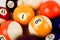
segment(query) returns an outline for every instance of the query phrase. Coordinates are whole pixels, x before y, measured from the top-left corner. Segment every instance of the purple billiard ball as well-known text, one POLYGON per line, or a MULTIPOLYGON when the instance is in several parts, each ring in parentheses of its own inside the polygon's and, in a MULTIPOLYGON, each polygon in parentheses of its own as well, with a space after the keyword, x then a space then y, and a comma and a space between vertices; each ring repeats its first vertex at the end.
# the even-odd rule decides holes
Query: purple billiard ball
POLYGON ((15 40, 36 40, 38 39, 34 36, 30 35, 24 35, 19 37, 15 40))
POLYGON ((56 17, 56 18, 52 20, 53 30, 54 33, 60 33, 60 16, 58 17, 56 17))

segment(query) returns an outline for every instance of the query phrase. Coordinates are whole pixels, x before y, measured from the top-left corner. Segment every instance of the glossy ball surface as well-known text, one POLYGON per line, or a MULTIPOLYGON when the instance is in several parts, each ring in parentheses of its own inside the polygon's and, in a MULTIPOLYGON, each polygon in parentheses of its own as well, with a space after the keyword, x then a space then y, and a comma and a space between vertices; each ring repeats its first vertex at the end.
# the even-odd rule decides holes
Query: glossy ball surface
POLYGON ((42 37, 44 37, 50 33, 52 29, 52 24, 50 20, 50 19, 45 16, 41 15, 37 16, 36 16, 33 18, 32 19, 29 23, 28 29, 29 29, 30 34, 32 34, 42 37))
POLYGON ((59 7, 58 3, 57 3, 54 1, 47 1, 43 3, 41 3, 40 8, 40 15, 44 15, 50 18, 51 19, 52 19, 58 16, 59 14, 59 9, 60 11, 59 7))
POLYGON ((13 18, 14 20, 19 22, 19 23, 23 25, 27 25, 31 19, 35 16, 34 11, 30 6, 25 5, 21 5, 19 6, 14 10, 13 14, 13 18))

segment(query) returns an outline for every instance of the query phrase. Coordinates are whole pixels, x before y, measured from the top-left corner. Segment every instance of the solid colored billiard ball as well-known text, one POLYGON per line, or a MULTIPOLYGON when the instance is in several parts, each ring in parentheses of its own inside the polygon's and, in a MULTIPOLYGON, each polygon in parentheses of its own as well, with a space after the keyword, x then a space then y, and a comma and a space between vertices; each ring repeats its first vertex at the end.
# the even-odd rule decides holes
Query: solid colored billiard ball
POLYGON ((25 5, 21 5, 19 6, 14 10, 13 14, 13 18, 14 20, 19 22, 19 23, 23 25, 27 25, 29 22, 34 16, 34 10, 29 6, 25 5))
POLYGON ((60 34, 50 34, 46 36, 45 40, 60 40, 60 34))
POLYGON ((39 8, 40 4, 43 0, 29 0, 31 1, 27 0, 23 0, 23 2, 25 5, 29 5, 30 6, 34 9, 37 10, 39 8))
POLYGON ((0 7, 0 24, 4 22, 5 22, 5 21, 10 19, 10 13, 8 9, 3 7, 0 7))
POLYGON ((58 17, 56 17, 56 18, 52 20, 53 28, 53 32, 56 33, 60 33, 60 16, 58 17))
POLYGON ((15 11, 14 10, 17 6, 17 4, 18 0, 7 0, 6 3, 6 8, 11 12, 15 11))
POLYGON ((50 20, 50 19, 45 16, 41 15, 37 16, 36 16, 33 18, 32 19, 29 23, 28 28, 28 29, 30 33, 31 34, 42 37, 44 37, 50 33, 52 29, 52 24, 50 20))
POLYGON ((35 36, 31 35, 24 35, 19 37, 18 36, 17 40, 37 40, 37 38, 35 36))
POLYGON ((18 22, 14 21, 9 20, 11 21, 6 21, 6 22, 2 24, 0 28, 1 28, 1 36, 2 34, 5 38, 6 39, 10 38, 8 39, 13 40, 17 38, 17 37, 22 35, 23 33, 22 27, 21 26, 18 22))
POLYGON ((40 8, 40 15, 44 15, 50 18, 51 19, 52 19, 58 16, 59 14, 59 9, 60 11, 58 3, 54 1, 47 1, 43 3, 41 3, 40 8))

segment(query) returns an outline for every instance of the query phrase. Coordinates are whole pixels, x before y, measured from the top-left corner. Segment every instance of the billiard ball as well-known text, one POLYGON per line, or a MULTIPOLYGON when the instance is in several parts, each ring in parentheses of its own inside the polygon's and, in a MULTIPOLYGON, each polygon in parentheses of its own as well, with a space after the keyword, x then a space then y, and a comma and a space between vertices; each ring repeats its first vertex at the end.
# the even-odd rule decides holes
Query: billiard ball
POLYGON ((56 17, 56 18, 52 20, 53 30, 54 33, 60 33, 60 16, 58 17, 56 17))
POLYGON ((53 19, 59 15, 59 9, 60 11, 58 3, 54 1, 47 1, 43 3, 41 3, 39 10, 40 8, 40 15, 44 15, 50 18, 51 19, 53 19))
POLYGON ((13 15, 13 19, 23 25, 27 25, 29 22, 34 16, 34 10, 29 6, 25 5, 21 5, 19 6, 14 10, 13 15))
POLYGON ((3 7, 0 7, 0 24, 4 22, 5 22, 5 21, 10 19, 10 13, 8 9, 3 7))
POLYGON ((34 19, 33 17, 29 23, 28 28, 28 29, 31 35, 32 34, 40 37, 44 37, 43 38, 51 32, 52 28, 52 24, 49 18, 45 16, 41 15, 37 15, 39 16, 35 16, 34 19))
POLYGON ((6 8, 9 9, 10 13, 11 11, 12 13, 17 6, 17 4, 18 0, 7 0, 6 3, 6 8))
POLYGON ((17 38, 17 37, 22 35, 23 33, 22 27, 21 26, 18 22, 11 20, 7 21, 6 22, 2 24, 0 28, 1 28, 1 33, 6 39, 9 38, 11 40, 13 40, 17 38))
POLYGON ((45 40, 60 40, 60 34, 50 34, 46 36, 45 40))
POLYGON ((42 1, 43 0, 29 0, 31 1, 27 0, 23 0, 23 2, 25 5, 29 5, 30 6, 34 9, 37 10, 39 8, 40 4, 42 1))
POLYGON ((31 35, 24 35, 19 37, 18 36, 17 40, 37 40, 37 38, 35 36, 31 35))
POLYGON ((0 7, 0 18, 2 18, 6 20, 8 20, 10 15, 10 13, 8 9, 3 7, 0 7))

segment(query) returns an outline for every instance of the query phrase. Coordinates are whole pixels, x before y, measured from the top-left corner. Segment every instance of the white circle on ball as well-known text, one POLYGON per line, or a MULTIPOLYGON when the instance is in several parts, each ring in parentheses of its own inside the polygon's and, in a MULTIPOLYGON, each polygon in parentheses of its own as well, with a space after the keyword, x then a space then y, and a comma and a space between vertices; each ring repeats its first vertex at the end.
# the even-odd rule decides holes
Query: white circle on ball
POLYGON ((42 23, 42 19, 41 18, 38 18, 34 19, 34 24, 36 25, 40 25, 42 23))
POLYGON ((22 13, 18 14, 19 19, 22 21, 26 20, 27 19, 27 15, 25 13, 22 13))
POLYGON ((2 35, 0 35, 0 40, 6 40, 6 38, 2 35))
POLYGON ((7 13, 6 9, 1 8, 0 11, 1 16, 2 15, 6 15, 7 13))
POLYGON ((46 36, 45 40, 54 40, 55 36, 54 34, 50 34, 46 36))
POLYGON ((14 2, 12 1, 8 1, 7 5, 9 8, 13 8, 14 6, 14 2))

